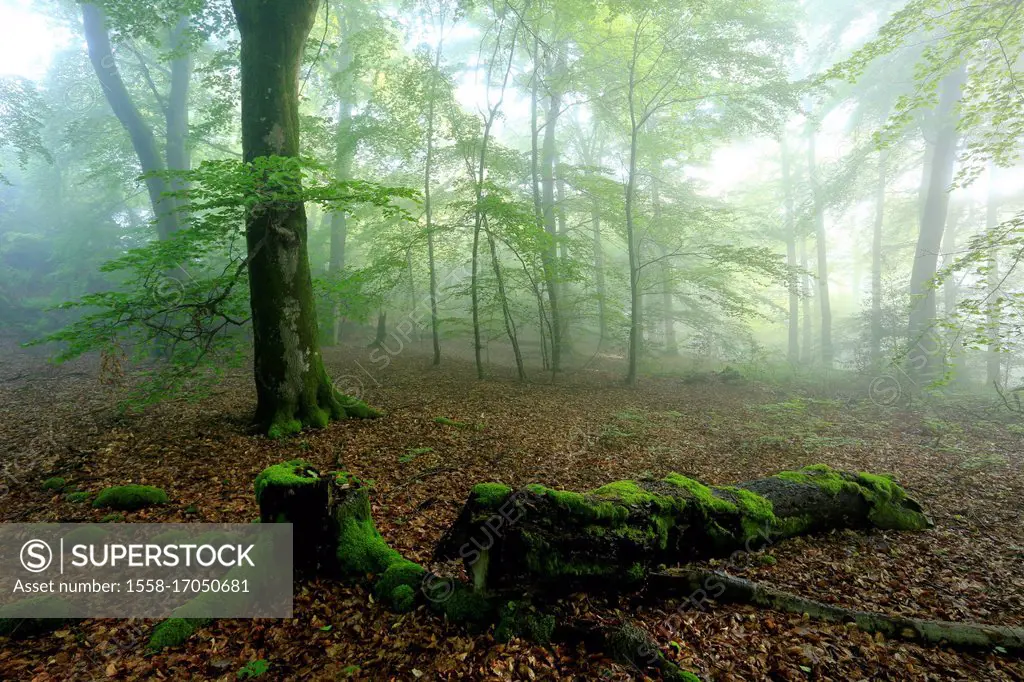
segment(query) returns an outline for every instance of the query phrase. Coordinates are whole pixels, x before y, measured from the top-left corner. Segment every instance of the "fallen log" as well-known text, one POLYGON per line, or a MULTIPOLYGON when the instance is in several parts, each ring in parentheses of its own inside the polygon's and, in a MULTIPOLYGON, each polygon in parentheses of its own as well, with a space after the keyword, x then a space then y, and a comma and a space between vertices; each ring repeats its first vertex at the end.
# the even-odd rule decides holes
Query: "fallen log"
POLYGON ((680 592, 699 593, 720 602, 745 603, 791 613, 804 614, 811 618, 834 623, 850 623, 871 634, 880 633, 887 637, 931 644, 944 644, 956 648, 993 649, 999 647, 1007 651, 1024 651, 1024 628, 971 623, 951 622, 897 616, 840 607, 805 598, 764 584, 750 581, 721 572, 683 567, 654 573, 648 579, 648 590, 661 596, 680 592))
POLYGON ((462 559, 478 590, 604 583, 609 586, 642 583, 652 568, 755 549, 773 540, 841 528, 926 529, 932 524, 918 504, 891 478, 871 474, 836 471, 821 464, 735 485, 710 487, 675 473, 658 480, 618 481, 585 493, 562 491, 532 484, 516 491, 497 483, 475 485, 459 516, 436 548, 437 560, 462 559))

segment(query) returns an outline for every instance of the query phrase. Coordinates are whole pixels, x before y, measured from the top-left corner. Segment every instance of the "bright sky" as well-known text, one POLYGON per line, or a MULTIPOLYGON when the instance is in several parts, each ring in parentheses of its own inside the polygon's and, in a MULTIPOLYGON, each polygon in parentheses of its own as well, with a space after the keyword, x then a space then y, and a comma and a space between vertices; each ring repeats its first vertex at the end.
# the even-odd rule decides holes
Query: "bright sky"
POLYGON ((32 8, 33 0, 0 0, 0 75, 15 75, 37 80, 43 77, 49 65, 53 52, 65 46, 72 38, 70 31, 51 22, 45 15, 32 8))

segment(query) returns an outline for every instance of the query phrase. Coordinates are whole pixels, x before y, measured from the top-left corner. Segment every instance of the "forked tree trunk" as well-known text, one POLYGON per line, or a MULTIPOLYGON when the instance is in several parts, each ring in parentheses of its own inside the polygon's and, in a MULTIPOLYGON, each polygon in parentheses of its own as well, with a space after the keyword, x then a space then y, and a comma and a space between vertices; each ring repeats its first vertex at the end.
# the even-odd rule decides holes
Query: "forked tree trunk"
POLYGON ((754 549, 776 539, 842 528, 923 529, 931 525, 918 504, 888 477, 840 472, 819 465, 729 487, 709 487, 674 473, 661 480, 619 481, 583 494, 531 485, 516 491, 496 483, 475 486, 466 505, 437 548, 438 559, 463 559, 477 588, 500 589, 537 585, 566 587, 580 583, 610 587, 643 580, 651 568, 754 549))
MULTIPOLYGON (((338 395, 326 373, 319 350, 317 321, 307 251, 307 228, 305 211, 302 202, 272 202, 259 206, 248 215, 246 227, 254 346, 254 363, 257 398, 256 421, 275 437, 296 432, 304 426, 324 427, 330 419, 374 414, 364 404, 338 395)), ((241 80, 243 157, 246 163, 268 156, 295 157, 299 151, 298 82, 300 59, 320 1, 316 0, 232 0, 241 38, 241 80)))
MULTIPOLYGON (((152 130, 135 105, 122 79, 111 44, 103 10, 95 4, 88 2, 82 4, 83 27, 88 49, 89 58, 108 104, 129 136, 143 174, 147 175, 145 182, 155 218, 159 239, 166 239, 179 228, 174 201, 163 195, 172 189, 163 177, 154 174, 167 170, 167 164, 161 155, 152 130)), ((181 103, 187 88, 187 79, 181 84, 181 65, 177 63, 175 75, 172 79, 172 106, 181 103)), ((168 150, 173 146, 175 135, 182 135, 182 125, 187 132, 187 116, 181 120, 172 117, 168 119, 168 150)), ((174 106, 173 111, 180 113, 180 107, 174 106)), ((184 163, 177 157, 171 161, 184 163)))

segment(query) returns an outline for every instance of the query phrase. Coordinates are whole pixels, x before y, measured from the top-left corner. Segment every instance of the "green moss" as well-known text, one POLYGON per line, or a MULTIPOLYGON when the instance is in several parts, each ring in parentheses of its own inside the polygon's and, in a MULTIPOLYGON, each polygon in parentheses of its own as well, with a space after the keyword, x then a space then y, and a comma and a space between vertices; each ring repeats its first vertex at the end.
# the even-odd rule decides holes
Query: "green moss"
POLYGON ((256 478, 254 484, 256 500, 259 502, 263 492, 270 485, 289 488, 315 484, 319 481, 319 477, 306 461, 299 459, 295 459, 265 468, 256 478))
POLYGON ((776 475, 777 478, 804 484, 815 485, 827 493, 834 496, 844 492, 859 495, 870 505, 868 518, 875 526, 883 529, 920 530, 930 526, 929 520, 907 498, 905 491, 889 477, 865 472, 861 472, 853 476, 836 471, 825 465, 820 464, 807 466, 797 472, 783 472, 776 475))
POLYGON ((86 491, 75 492, 67 493, 65 496, 66 501, 73 503, 80 503, 87 502, 93 495, 93 493, 86 491))
POLYGON ((416 590, 408 585, 399 585, 391 594, 390 600, 392 609, 399 613, 405 613, 413 610, 415 606, 416 596, 416 590))
POLYGON ((630 582, 637 583, 643 582, 647 576, 647 569, 642 563, 633 563, 626 573, 627 578, 630 582))
POLYGON ((735 496, 737 505, 741 513, 740 524, 744 542, 764 540, 766 535, 770 534, 777 522, 771 501, 758 494, 748 490, 736 487, 722 487, 721 490, 726 491, 735 496))
POLYGON ((152 652, 157 652, 166 648, 179 646, 185 643, 195 631, 210 623, 212 619, 200 618, 170 618, 161 622, 155 627, 146 649, 152 652))
POLYGON ((517 602, 508 602, 501 610, 494 636, 498 642, 505 643, 516 637, 522 638, 540 644, 548 644, 551 640, 555 627, 556 622, 553 615, 540 613, 525 604, 517 602))
POLYGON ((368 499, 364 493, 354 495, 341 505, 336 513, 338 528, 338 544, 336 552, 339 569, 344 573, 352 575, 382 574, 393 564, 404 560, 399 553, 390 547, 377 530, 371 516, 368 499))
POLYGON ((104 508, 131 511, 150 506, 165 504, 168 500, 167 494, 161 489, 152 486, 138 485, 130 485, 109 487, 101 491, 91 505, 95 508, 104 508))
POLYGON ((511 487, 497 483, 482 483, 474 486, 471 490, 471 496, 483 507, 489 509, 497 509, 506 502, 512 491, 511 487))
POLYGON ((426 574, 425 568, 411 561, 401 559, 388 567, 377 581, 374 587, 374 591, 378 599, 386 603, 396 610, 402 612, 410 609, 404 608, 406 599, 406 591, 411 592, 410 596, 414 602, 416 590, 421 586, 426 574))
POLYGON ((47 479, 43 482, 42 487, 45 490, 60 490, 64 488, 67 483, 66 479, 59 477, 52 477, 47 479))
POLYGON ((629 509, 621 503, 617 504, 613 501, 609 500, 594 501, 588 500, 586 495, 570 491, 554 490, 540 485, 534 484, 526 487, 530 492, 538 495, 542 495, 552 500, 557 507, 583 520, 608 522, 614 525, 625 521, 629 515, 629 509))
POLYGON ((123 513, 115 512, 116 513, 107 514, 101 518, 100 523, 118 523, 123 522, 125 518, 123 513))
POLYGON ((324 428, 329 424, 331 416, 329 412, 314 406, 308 413, 308 425, 314 428, 324 428))
POLYGON ((302 423, 297 419, 291 417, 286 419, 279 419, 274 421, 269 428, 267 434, 270 439, 281 439, 301 432, 302 428, 302 423))
POLYGON ((593 495, 600 497, 616 499, 628 505, 637 505, 647 503, 653 503, 659 501, 659 497, 640 487, 635 481, 627 480, 610 483, 605 485, 592 491, 593 495))
POLYGON ((433 421, 438 424, 460 428, 468 428, 470 425, 464 422, 457 421, 443 416, 438 416, 440 417, 435 417, 433 421))
POLYGON ((676 473, 671 473, 662 480, 687 491, 698 504, 707 509, 721 513, 738 512, 737 506, 727 500, 715 496, 711 488, 693 479, 688 478, 676 473))
POLYGON ((445 615, 449 621, 468 625, 485 626, 493 622, 495 614, 495 606, 485 593, 473 591, 462 583, 457 581, 447 599, 431 602, 431 607, 445 615))
POLYGON ((802 534, 813 525, 813 519, 808 515, 802 515, 800 516, 793 516, 778 520, 773 529, 775 534, 782 537, 790 537, 802 534))
POLYGON ((374 419, 380 417, 383 413, 360 400, 347 396, 340 397, 340 404, 342 405, 344 414, 341 416, 365 419, 374 419))

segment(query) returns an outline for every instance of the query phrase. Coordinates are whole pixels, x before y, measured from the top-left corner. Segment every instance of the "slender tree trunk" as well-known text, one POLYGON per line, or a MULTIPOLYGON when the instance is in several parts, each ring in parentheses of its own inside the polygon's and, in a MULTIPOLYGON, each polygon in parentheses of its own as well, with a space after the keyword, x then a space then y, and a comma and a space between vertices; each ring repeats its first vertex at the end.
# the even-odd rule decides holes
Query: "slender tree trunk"
MULTIPOLYGON (((549 96, 546 117, 541 162, 542 205, 545 230, 549 234, 550 244, 542 254, 552 327, 552 373, 557 374, 561 369, 562 339, 562 322, 559 304, 559 285, 557 243, 558 237, 555 198, 555 185, 554 168, 556 156, 556 130, 562 95, 559 87, 551 87, 549 96)), ((563 64, 564 57, 559 56, 558 63, 563 64)))
MULTIPOLYGON (((675 329, 675 318, 673 306, 674 288, 671 266, 668 259, 668 251, 659 244, 658 248, 661 259, 659 268, 662 281, 661 308, 665 345, 665 354, 669 356, 678 356, 679 352, 675 329)), ((660 225, 662 218, 662 209, 657 178, 653 178, 652 183, 652 201, 655 223, 660 225)))
MULTIPOLYGON (((472 258, 471 284, 472 320, 473 324, 475 361, 478 379, 484 379, 481 332, 479 314, 479 249, 480 235, 484 218, 482 203, 484 184, 486 176, 486 155, 492 126, 503 101, 506 87, 512 68, 519 27, 517 25, 511 41, 507 66, 501 88, 501 94, 496 104, 489 109, 483 132, 478 160, 478 173, 476 177, 472 258)), ((489 85, 499 45, 497 41, 488 68, 487 81, 489 85)))
MULTIPOLYGON (((174 56, 170 63, 171 81, 166 110, 166 156, 168 169, 186 171, 191 169, 191 159, 188 145, 189 123, 189 87, 192 71, 192 58, 185 41, 189 27, 189 16, 182 16, 171 32, 170 48, 174 56)), ((176 222, 180 224, 184 218, 181 214, 186 202, 178 199, 175 203, 177 210, 176 222)), ((185 184, 177 180, 171 180, 169 190, 177 192, 185 189, 185 184)))
MULTIPOLYGON (((350 40, 352 32, 349 18, 343 14, 341 20, 341 41, 338 70, 341 81, 338 96, 338 118, 335 131, 335 153, 334 174, 337 181, 348 181, 351 176, 351 168, 357 144, 352 131, 352 111, 354 96, 354 85, 350 72, 353 56, 350 40)), ((330 258, 327 273, 332 280, 338 280, 345 267, 347 234, 347 215, 344 209, 331 211, 330 236, 330 258)), ((336 345, 341 341, 343 320, 340 301, 333 300, 328 302, 329 319, 325 320, 323 338, 332 345, 336 345)))
POLYGON ((436 84, 439 71, 443 48, 444 15, 441 16, 441 33, 435 53, 428 98, 426 154, 424 177, 424 205, 427 241, 431 315, 431 327, 433 354, 432 365, 437 366, 441 363, 441 354, 439 336, 438 297, 434 242, 433 207, 431 201, 431 187, 433 164, 435 116, 436 100, 436 84))
MULTIPOLYGON (((565 203, 566 198, 564 172, 556 154, 555 164, 558 237, 559 241, 558 246, 560 263, 568 262, 569 255, 568 244, 569 246, 567 215, 565 203)), ((560 279, 558 283, 560 289, 559 297, 562 328, 560 337, 563 355, 572 355, 572 346, 570 326, 569 283, 560 279)))
MULTIPOLYGON (((304 425, 324 427, 330 419, 351 416, 371 416, 375 413, 357 400, 342 400, 325 372, 319 348, 317 320, 307 252, 307 225, 303 203, 270 202, 249 213, 246 223, 254 348, 254 370, 257 395, 256 421, 275 436, 296 432, 304 425)), ((320 0, 231 0, 241 37, 241 93, 243 156, 246 163, 268 156, 295 157, 299 152, 298 76, 301 57, 320 0)), ((273 178, 264 179, 271 186, 273 178)))
POLYGON ((112 49, 103 11, 94 3, 82 3, 82 11, 84 32, 88 48, 89 58, 108 103, 130 138, 143 174, 147 175, 145 182, 156 222, 158 236, 165 240, 179 228, 174 202, 163 195, 171 189, 163 178, 151 174, 166 171, 166 164, 159 151, 153 132, 138 111, 122 79, 112 49))
POLYGON ((807 237, 800 237, 800 266, 803 272, 801 276, 803 329, 802 334, 801 363, 806 366, 813 362, 813 319, 811 313, 811 290, 809 273, 809 263, 807 245, 807 237))
MULTIPOLYGON (((599 333, 598 347, 602 345, 608 334, 605 287, 604 258, 601 230, 601 219, 599 203, 596 197, 591 198, 591 220, 593 247, 593 256, 595 285, 597 297, 599 333)), ((599 139, 599 122, 595 118, 593 136, 590 144, 587 149, 587 157, 584 161, 588 167, 585 173, 589 176, 593 175, 592 167, 600 165, 603 155, 603 149, 599 139)))
POLYGON ((944 78, 940 86, 940 99, 936 115, 938 131, 917 247, 910 282, 911 305, 908 328, 909 342, 913 349, 908 356, 910 370, 923 379, 934 379, 939 368, 940 354, 932 348, 932 343, 924 339, 933 325, 936 314, 935 290, 930 284, 935 275, 948 212, 949 194, 956 157, 957 136, 955 112, 966 77, 965 67, 961 66, 944 78))
POLYGON ((817 176, 816 159, 816 129, 809 123, 808 130, 808 172, 812 189, 814 206, 815 236, 817 255, 818 300, 820 317, 821 361, 826 368, 831 368, 833 363, 832 320, 828 278, 827 241, 825 226, 824 203, 817 176))
POLYGON ((875 211, 876 211, 872 235, 872 269, 871 332, 870 347, 872 365, 878 366, 881 362, 883 329, 882 320, 882 242, 884 222, 886 182, 887 150, 882 150, 879 155, 878 164, 878 172, 876 184, 875 211))
MULTIPOLYGON (((797 266, 796 237, 796 223, 794 213, 794 203, 789 154, 785 139, 780 142, 783 187, 785 210, 785 236, 787 251, 787 266, 794 274, 797 266)), ((787 357, 790 363, 795 364, 799 361, 799 300, 798 280, 793 274, 788 285, 789 300, 788 325, 788 340, 787 357)))
MULTIPOLYGON (((531 186, 536 224, 540 229, 544 229, 543 201, 541 196, 539 135, 538 115, 539 103, 540 58, 538 34, 534 32, 532 59, 533 57, 533 73, 531 79, 531 149, 530 162, 531 186)), ((546 370, 550 369, 550 356, 548 344, 547 317, 542 296, 538 302, 540 342, 543 368, 546 370)))
POLYGON ((639 286, 639 278, 640 274, 635 236, 633 212, 634 208, 638 145, 638 128, 635 122, 635 116, 632 112, 632 74, 630 99, 632 127, 630 140, 629 167, 625 196, 625 211, 630 283, 630 307, 631 313, 626 384, 634 387, 637 382, 638 357, 642 334, 641 325, 641 296, 639 286))
POLYGON ((601 230, 601 220, 599 211, 595 200, 591 210, 594 257, 595 283, 597 299, 599 332, 599 345, 601 345, 607 337, 608 333, 604 268, 604 257, 601 230))
MULTIPOLYGON (((995 302, 997 298, 1000 280, 998 254, 997 248, 993 244, 989 249, 987 266, 986 283, 988 292, 987 313, 987 330, 988 342, 986 352, 986 374, 987 384, 1002 384, 1002 376, 1000 346, 1001 323, 999 306, 995 302)), ((988 193, 986 207, 986 230, 990 235, 998 225, 998 207, 996 189, 996 164, 989 164, 988 193)))
POLYGON ((487 232, 489 246, 493 269, 496 279, 506 332, 512 346, 519 380, 524 382, 526 378, 524 365, 517 334, 516 326, 509 307, 504 284, 504 280, 494 238, 486 226, 486 217, 484 227, 487 232))
POLYGON ((375 337, 373 341, 370 345, 374 347, 382 347, 385 341, 387 334, 386 330, 387 326, 386 322, 387 314, 382 308, 378 313, 375 337))

